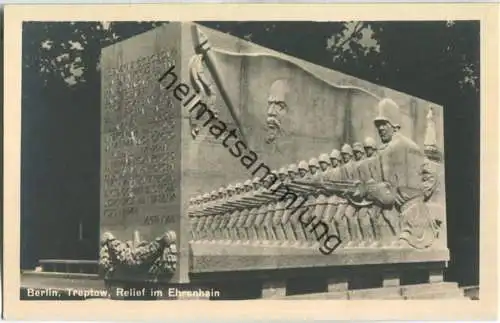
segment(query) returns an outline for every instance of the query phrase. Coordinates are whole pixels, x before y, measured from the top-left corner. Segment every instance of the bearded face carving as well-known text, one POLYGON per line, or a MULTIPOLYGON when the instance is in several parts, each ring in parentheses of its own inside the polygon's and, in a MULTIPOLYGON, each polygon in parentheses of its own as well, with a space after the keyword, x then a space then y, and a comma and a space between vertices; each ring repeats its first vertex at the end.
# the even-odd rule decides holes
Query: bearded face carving
POLYGON ((278 80, 273 83, 272 84, 269 92, 268 101, 267 118, 266 122, 267 128, 267 134, 266 143, 273 143, 277 139, 279 135, 283 133, 282 124, 287 112, 286 96, 289 91, 288 84, 286 80, 278 80))

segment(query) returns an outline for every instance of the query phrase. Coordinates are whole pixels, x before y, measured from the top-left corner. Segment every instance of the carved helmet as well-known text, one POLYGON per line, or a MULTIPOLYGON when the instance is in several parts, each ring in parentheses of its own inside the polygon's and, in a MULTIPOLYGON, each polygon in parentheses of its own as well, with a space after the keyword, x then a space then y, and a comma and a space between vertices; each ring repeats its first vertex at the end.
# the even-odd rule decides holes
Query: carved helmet
POLYGON ((308 163, 305 161, 303 160, 299 162, 298 166, 298 170, 303 169, 301 170, 305 170, 307 171, 309 167, 308 163))
POLYGON ((238 194, 239 193, 242 191, 243 187, 243 185, 242 184, 238 182, 238 183, 235 184, 235 190, 238 194))
POLYGON ((335 149, 334 148, 330 154, 330 159, 335 159, 339 161, 341 161, 341 154, 339 150, 335 149))
POLYGON ((217 194, 219 199, 223 199, 225 197, 226 191, 225 193, 225 189, 226 188, 222 187, 218 189, 217 194))
POLYGON ((364 147, 367 148, 371 148, 376 149, 376 143, 374 139, 370 137, 366 137, 364 141, 364 147))
POLYGON ((362 144, 358 142, 355 142, 353 145, 353 149, 352 149, 355 153, 356 151, 359 152, 363 152, 364 154, 364 148, 362 144))
POLYGON ((253 181, 249 179, 245 181, 243 185, 245 188, 253 188, 252 182, 253 181))
POLYGON ((256 177, 252 180, 252 184, 254 189, 255 190, 259 189, 261 184, 261 178, 257 176, 258 177, 256 177))
POLYGON ((278 175, 287 175, 287 169, 285 167, 281 167, 278 172, 278 175))
POLYGON ((205 193, 203 196, 203 202, 207 202, 210 198, 210 194, 209 193, 205 193))
POLYGON ((288 167, 287 171, 289 172, 287 173, 294 172, 296 173, 298 170, 297 165, 295 164, 290 164, 288 167))
POLYGON ((320 155, 319 158, 319 162, 330 163, 329 157, 328 154, 324 153, 320 155))
POLYGON ((218 192, 215 190, 214 190, 210 193, 210 197, 213 201, 213 199, 217 199, 218 197, 218 192))
POLYGON ((228 185, 226 188, 226 192, 229 193, 234 193, 235 190, 233 186, 232 185, 228 185))
POLYGON ((353 153, 353 151, 350 145, 348 144, 344 144, 341 149, 341 153, 343 154, 347 154, 352 155, 353 153))
POLYGON ((400 127, 401 118, 400 114, 399 107, 393 100, 388 98, 384 98, 377 104, 378 116, 373 120, 376 127, 379 122, 384 121, 388 122, 394 127, 400 127))
POLYGON ((308 167, 315 167, 319 168, 319 163, 317 159, 315 158, 311 158, 309 161, 308 165, 310 166, 308 167))

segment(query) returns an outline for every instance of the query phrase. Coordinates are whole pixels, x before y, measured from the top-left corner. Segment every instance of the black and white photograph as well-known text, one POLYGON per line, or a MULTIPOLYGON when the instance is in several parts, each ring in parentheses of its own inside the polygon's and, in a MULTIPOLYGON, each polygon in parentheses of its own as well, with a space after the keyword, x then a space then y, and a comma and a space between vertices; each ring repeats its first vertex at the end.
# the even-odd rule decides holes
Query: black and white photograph
POLYGON ((262 300, 319 301, 416 300, 480 302, 485 281, 480 281, 480 222, 496 214, 480 209, 480 197, 486 187, 480 183, 482 97, 484 93, 481 39, 484 35, 484 23, 479 19, 333 19, 329 21, 310 19, 195 19, 191 20, 115 19, 23 19, 20 24, 20 108, 19 277, 18 300, 25 304, 42 301, 115 304, 127 300, 172 304, 173 300, 237 301, 262 300))

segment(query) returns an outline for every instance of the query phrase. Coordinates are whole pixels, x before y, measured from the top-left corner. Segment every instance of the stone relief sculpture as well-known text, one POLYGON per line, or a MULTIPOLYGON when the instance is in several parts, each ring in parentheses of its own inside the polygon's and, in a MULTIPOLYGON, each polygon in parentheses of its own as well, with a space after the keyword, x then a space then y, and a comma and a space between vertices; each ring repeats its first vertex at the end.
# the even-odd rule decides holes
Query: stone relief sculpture
POLYGON ((434 119, 434 110, 432 106, 431 106, 426 117, 426 129, 424 141, 424 147, 426 155, 432 160, 440 161, 442 157, 439 149, 437 145, 437 141, 436 126, 434 119))
POLYGON ((274 81, 270 87, 268 101, 267 117, 266 122, 268 134, 266 139, 266 143, 271 144, 275 142, 279 136, 283 134, 284 130, 282 127, 282 121, 286 116, 287 111, 288 107, 286 101, 286 96, 289 92, 289 88, 287 80, 282 79, 274 81))
MULTIPOLYGON (((228 219, 230 233, 233 227, 253 227, 256 234, 229 235, 228 239, 240 243, 275 244, 306 248, 315 246, 314 237, 308 229, 319 218, 339 236, 342 242, 340 248, 400 248, 423 249, 432 247, 439 234, 440 223, 432 217, 426 203, 435 192, 438 182, 437 177, 421 147, 400 132, 401 124, 400 108, 392 99, 381 99, 377 106, 378 113, 373 122, 382 143, 379 147, 371 137, 366 137, 363 143, 344 144, 339 151, 334 149, 330 155, 322 154, 319 159, 313 158, 308 162, 300 161, 297 176, 285 171, 288 167, 271 173, 261 181, 262 185, 256 191, 247 182, 244 196, 237 190, 230 200, 220 199, 215 195, 210 199, 193 198, 189 210, 192 220, 203 218, 208 221, 222 212, 228 219), (301 212, 290 212, 298 203, 281 204, 287 199, 276 193, 286 187, 287 192, 292 191, 301 197, 298 208, 301 212), (287 221, 273 221, 276 214, 287 221), (288 222, 294 234, 286 234, 288 222), (268 180, 274 176, 279 182, 268 180), (285 234, 268 234, 281 231, 285 234)), ((214 226, 198 226, 198 231, 210 231, 214 226)), ((279 102, 282 97, 270 96, 270 102, 279 102)), ((284 90, 283 83, 279 82, 274 89, 284 90)), ((284 115, 271 111, 272 117, 284 115)), ((235 187, 243 186, 237 183, 235 187)))
MULTIPOLYGON (((192 87, 200 97, 200 100, 206 104, 209 109, 213 112, 216 117, 218 116, 219 112, 216 106, 216 99, 215 86, 213 83, 205 73, 204 56, 198 52, 189 60, 189 79, 192 87)), ((200 130, 199 123, 193 115, 190 115, 189 123, 191 130, 191 134, 194 140, 199 134, 200 130)))

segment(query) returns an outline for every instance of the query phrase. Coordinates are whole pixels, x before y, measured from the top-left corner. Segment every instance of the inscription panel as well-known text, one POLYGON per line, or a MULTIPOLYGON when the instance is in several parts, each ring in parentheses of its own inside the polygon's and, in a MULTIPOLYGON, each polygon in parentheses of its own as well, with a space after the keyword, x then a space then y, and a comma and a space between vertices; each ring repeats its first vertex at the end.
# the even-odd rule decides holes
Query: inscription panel
POLYGON ((102 72, 102 201, 103 212, 100 224, 108 229, 133 226, 169 225, 175 223, 176 216, 172 212, 179 203, 180 159, 180 110, 176 108, 176 99, 160 88, 158 79, 165 70, 175 64, 176 50, 163 50, 127 63, 122 63, 109 68, 103 67, 102 72))

